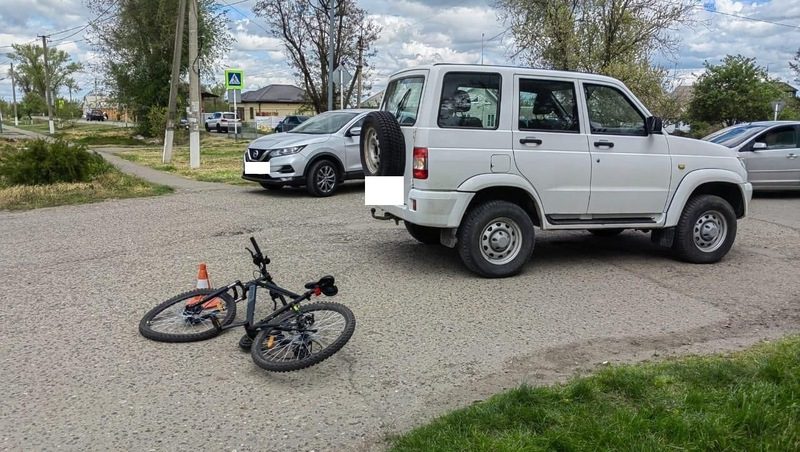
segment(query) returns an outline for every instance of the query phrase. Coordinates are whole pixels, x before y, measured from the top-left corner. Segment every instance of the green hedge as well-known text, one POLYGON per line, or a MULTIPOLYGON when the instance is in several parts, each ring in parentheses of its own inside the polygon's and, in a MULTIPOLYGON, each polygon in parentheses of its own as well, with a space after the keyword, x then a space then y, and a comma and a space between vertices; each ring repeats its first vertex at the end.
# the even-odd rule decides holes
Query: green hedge
POLYGON ((52 143, 41 139, 29 142, 23 149, 14 149, 8 146, 0 155, 0 178, 5 185, 44 185, 62 182, 88 182, 99 175, 107 172, 112 167, 99 154, 88 151, 85 146, 72 144, 62 140, 58 140, 52 143))

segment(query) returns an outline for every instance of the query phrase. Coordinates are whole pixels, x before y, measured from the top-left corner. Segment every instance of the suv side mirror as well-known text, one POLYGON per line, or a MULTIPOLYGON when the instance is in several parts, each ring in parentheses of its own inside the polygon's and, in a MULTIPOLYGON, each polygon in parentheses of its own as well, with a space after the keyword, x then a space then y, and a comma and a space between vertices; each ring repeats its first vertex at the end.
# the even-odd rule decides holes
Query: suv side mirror
POLYGON ((764 150, 768 147, 766 143, 762 142, 754 142, 752 146, 752 150, 755 151, 760 150, 764 150))
POLYGON ((645 123, 646 134, 658 134, 662 133, 663 123, 662 119, 659 117, 651 116, 646 118, 645 123))
POLYGON ((361 131, 361 127, 355 126, 357 127, 353 127, 347 131, 346 136, 351 137, 360 137, 361 131))

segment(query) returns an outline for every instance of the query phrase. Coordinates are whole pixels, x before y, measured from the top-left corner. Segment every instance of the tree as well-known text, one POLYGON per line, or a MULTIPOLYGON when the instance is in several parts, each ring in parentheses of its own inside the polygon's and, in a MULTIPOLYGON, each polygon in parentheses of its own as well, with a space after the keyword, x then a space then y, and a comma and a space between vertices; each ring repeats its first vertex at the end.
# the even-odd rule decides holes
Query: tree
POLYGON ((754 58, 749 58, 739 55, 734 56, 728 55, 723 60, 721 65, 715 65, 705 62, 705 71, 698 79, 695 84, 692 99, 689 105, 688 116, 692 121, 702 121, 712 124, 722 123, 726 127, 740 122, 771 119, 771 102, 782 98, 782 93, 769 78, 765 69, 757 65, 754 58))
MULTIPOLYGON (((330 0, 262 0, 255 5, 254 12, 266 21, 273 35, 283 41, 285 52, 289 62, 304 89, 309 102, 315 111, 319 113, 327 110, 327 90, 329 73, 335 68, 328 68, 329 30, 329 12, 330 0)), ((376 54, 371 45, 377 40, 380 29, 376 23, 367 17, 366 11, 357 7, 355 0, 337 0, 334 30, 335 37, 334 54, 334 66, 341 64, 356 69, 354 78, 344 92, 345 103, 349 105, 360 70, 365 75, 365 70, 357 67, 360 46, 365 69, 369 67, 368 60, 376 54)))
MULTIPOLYGON (((137 118, 146 118, 149 108, 157 106, 165 107, 168 103, 177 9, 178 1, 150 0, 121 0, 109 8, 109 0, 85 0, 89 7, 99 15, 106 14, 110 19, 93 24, 90 40, 102 59, 102 68, 108 85, 119 102, 129 105, 137 114, 137 118)), ((232 38, 227 28, 227 19, 221 8, 212 0, 198 0, 198 32, 200 68, 204 75, 213 74, 221 57, 229 50, 232 38)), ((186 74, 189 67, 188 51, 182 52, 181 73, 186 74)), ((188 48, 188 37, 184 34, 184 49, 188 48)))
POLYGON ((597 73, 618 78, 625 82, 638 97, 656 112, 668 117, 676 111, 667 96, 667 71, 651 64, 652 57, 658 54, 673 54, 677 45, 677 37, 670 31, 679 25, 691 23, 692 4, 663 0, 496 0, 503 19, 511 25, 521 59, 528 65, 553 69, 597 73))
POLYGON ((69 96, 69 102, 72 102, 72 93, 74 92, 78 92, 81 88, 73 78, 67 78, 64 83, 64 87, 68 90, 69 96))
MULTIPOLYGON (((13 51, 7 55, 15 64, 15 73, 16 81, 24 94, 35 93, 42 98, 46 98, 46 83, 44 65, 44 52, 42 47, 34 44, 12 44, 13 51)), ((72 62, 68 53, 54 47, 48 47, 48 65, 50 72, 50 93, 56 93, 69 80, 74 73, 81 71, 83 67, 80 63, 72 62)))
POLYGON ((43 97, 34 91, 25 93, 21 102, 18 107, 18 114, 21 116, 26 116, 31 120, 33 115, 40 115, 45 114, 47 110, 47 106, 43 97))
POLYGON ((799 48, 796 53, 792 61, 789 62, 789 65, 792 70, 795 74, 796 76, 795 80, 799 82, 800 82, 800 48, 799 48))

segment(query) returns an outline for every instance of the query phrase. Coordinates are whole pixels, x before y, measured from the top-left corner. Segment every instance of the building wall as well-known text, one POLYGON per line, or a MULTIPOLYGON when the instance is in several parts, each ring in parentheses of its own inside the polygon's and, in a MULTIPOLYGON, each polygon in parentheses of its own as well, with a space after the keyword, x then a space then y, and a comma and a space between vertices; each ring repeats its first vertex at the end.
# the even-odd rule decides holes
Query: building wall
POLYGON ((288 103, 266 103, 244 102, 239 105, 240 111, 244 110, 243 120, 246 122, 250 122, 254 121, 256 117, 268 117, 272 116, 277 117, 283 117, 289 115, 297 114, 302 108, 304 104, 288 103))

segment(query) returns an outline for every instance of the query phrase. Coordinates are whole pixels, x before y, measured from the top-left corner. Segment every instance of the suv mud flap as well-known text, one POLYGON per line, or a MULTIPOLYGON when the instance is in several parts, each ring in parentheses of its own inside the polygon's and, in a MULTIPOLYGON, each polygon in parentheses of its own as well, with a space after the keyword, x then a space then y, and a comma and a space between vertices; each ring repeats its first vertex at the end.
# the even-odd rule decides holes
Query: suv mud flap
POLYGON ((659 229, 652 230, 651 237, 651 241, 663 247, 671 248, 673 244, 675 236, 675 230, 674 226, 669 228, 659 229))
POLYGON ((457 228, 442 228, 440 232, 440 241, 441 245, 450 248, 454 248, 457 243, 457 228))

